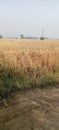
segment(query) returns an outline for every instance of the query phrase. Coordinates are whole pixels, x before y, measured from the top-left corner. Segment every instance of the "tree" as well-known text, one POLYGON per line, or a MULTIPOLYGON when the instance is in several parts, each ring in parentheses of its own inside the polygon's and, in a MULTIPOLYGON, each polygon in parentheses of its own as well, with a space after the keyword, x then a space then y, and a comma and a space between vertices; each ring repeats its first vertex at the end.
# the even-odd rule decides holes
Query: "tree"
POLYGON ((20 36, 21 39, 24 39, 24 35, 22 33, 20 36))
POLYGON ((0 39, 4 38, 2 37, 4 36, 0 35, 0 39))
POLYGON ((40 37, 40 40, 44 40, 45 38, 44 37, 40 37))

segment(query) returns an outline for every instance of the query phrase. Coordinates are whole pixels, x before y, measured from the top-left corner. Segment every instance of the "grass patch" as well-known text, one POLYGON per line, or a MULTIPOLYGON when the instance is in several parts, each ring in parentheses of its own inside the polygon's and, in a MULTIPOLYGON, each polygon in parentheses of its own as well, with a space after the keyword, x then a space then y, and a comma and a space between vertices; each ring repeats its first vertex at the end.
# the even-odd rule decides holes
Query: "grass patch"
POLYGON ((22 68, 20 69, 16 68, 12 68, 8 66, 3 67, 5 66, 0 66, 0 97, 2 98, 6 98, 11 96, 11 94, 17 91, 26 90, 32 88, 38 88, 36 87, 41 88, 48 88, 48 86, 54 86, 58 84, 59 86, 59 73, 53 74, 48 74, 47 76, 47 74, 40 77, 32 77, 27 75, 25 70, 22 68))

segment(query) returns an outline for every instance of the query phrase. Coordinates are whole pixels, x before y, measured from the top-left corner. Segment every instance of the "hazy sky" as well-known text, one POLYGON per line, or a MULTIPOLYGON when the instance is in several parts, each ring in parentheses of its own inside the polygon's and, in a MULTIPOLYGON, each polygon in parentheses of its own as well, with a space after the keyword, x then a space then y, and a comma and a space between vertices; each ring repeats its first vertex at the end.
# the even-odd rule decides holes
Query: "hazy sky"
POLYGON ((26 36, 30 35, 31 36, 38 36, 40 37, 42 33, 42 29, 46 30, 44 31, 44 35, 52 38, 59 38, 59 0, 0 0, 0 34, 4 35, 5 36, 20 36, 21 33, 25 35, 26 36))

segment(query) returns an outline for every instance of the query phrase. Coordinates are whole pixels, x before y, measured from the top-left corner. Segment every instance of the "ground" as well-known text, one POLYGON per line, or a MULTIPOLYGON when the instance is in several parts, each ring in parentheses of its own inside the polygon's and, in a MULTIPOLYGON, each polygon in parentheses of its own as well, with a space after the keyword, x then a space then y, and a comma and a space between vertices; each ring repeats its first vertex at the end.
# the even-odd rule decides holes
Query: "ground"
POLYGON ((38 89, 32 90, 25 92, 17 94, 15 96, 13 99, 13 101, 10 101, 10 102, 6 108, 3 106, 4 107, 0 107, 0 130, 59 130, 59 88, 57 88, 53 87, 55 88, 43 89, 38 89))

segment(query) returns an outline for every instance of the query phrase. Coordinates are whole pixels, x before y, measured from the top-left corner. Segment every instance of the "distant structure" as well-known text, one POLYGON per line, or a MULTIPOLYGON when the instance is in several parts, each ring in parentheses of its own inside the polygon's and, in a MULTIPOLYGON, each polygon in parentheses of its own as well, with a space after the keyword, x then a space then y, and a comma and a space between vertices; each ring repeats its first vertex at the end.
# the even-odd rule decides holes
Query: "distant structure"
POLYGON ((44 36, 44 31, 46 30, 42 29, 42 37, 41 35, 40 40, 44 40, 45 39, 44 36))
POLYGON ((40 40, 43 40, 48 39, 48 38, 44 36, 44 33, 45 29, 43 29, 42 32, 42 37, 41 35, 40 40))
POLYGON ((23 34, 21 34, 20 37, 22 39, 38 39, 38 37, 26 36, 25 38, 23 34))
POLYGON ((29 37, 24 37, 24 39, 38 39, 38 37, 33 37, 27 36, 29 37))

